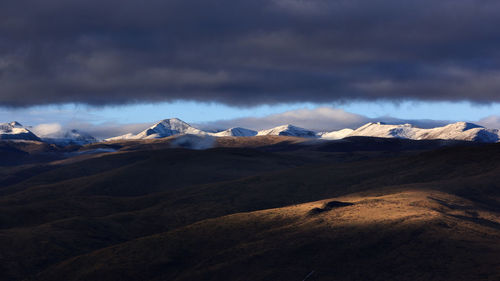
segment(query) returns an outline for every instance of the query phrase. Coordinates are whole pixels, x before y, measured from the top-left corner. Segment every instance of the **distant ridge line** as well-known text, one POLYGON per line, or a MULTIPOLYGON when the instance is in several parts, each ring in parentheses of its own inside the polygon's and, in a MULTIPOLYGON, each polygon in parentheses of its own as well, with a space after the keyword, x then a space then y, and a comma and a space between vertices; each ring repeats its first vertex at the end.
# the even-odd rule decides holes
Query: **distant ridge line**
MULTIPOLYGON (((156 139, 179 135, 198 135, 208 137, 241 137, 264 136, 268 135, 285 136, 326 140, 336 140, 356 136, 386 138, 397 138, 413 140, 449 140, 472 141, 486 143, 493 143, 500 142, 500 131, 496 129, 489 129, 473 123, 465 122, 458 122, 439 127, 427 129, 417 127, 411 124, 388 124, 381 122, 369 122, 356 129, 347 128, 334 131, 318 132, 288 124, 268 129, 257 131, 240 127, 236 127, 217 132, 208 132, 193 126, 177 118, 171 118, 162 120, 137 134, 131 133, 105 139, 103 141, 116 141, 150 139, 156 139)), ((100 141, 88 134, 74 129, 65 134, 62 138, 58 139, 43 138, 38 136, 27 127, 22 126, 19 122, 14 121, 9 123, 0 123, 0 140, 19 140, 42 141, 60 144, 84 144, 100 141)))

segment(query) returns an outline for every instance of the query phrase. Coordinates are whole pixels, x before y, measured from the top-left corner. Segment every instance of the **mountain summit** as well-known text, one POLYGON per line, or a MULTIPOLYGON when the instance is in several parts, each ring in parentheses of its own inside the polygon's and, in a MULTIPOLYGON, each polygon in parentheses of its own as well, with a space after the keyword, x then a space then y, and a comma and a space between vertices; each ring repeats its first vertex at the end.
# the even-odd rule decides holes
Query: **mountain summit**
POLYGON ((224 131, 218 132, 211 135, 219 137, 227 136, 231 136, 246 137, 258 135, 256 134, 259 132, 252 130, 249 129, 238 127, 234 128, 231 128, 224 131))
POLYGON ((159 122, 145 130, 135 135, 131 133, 124 135, 107 139, 109 141, 113 140, 142 139, 151 139, 162 138, 174 135, 183 134, 207 135, 207 133, 194 127, 183 121, 177 118, 173 118, 169 119, 165 119, 159 122))
POLYGON ((290 124, 286 124, 288 125, 284 125, 269 129, 260 131, 259 130, 258 135, 273 135, 286 136, 303 137, 307 137, 312 138, 317 137, 317 134, 315 132, 302 128, 294 126, 290 124))
POLYGON ((38 137, 28 129, 18 122, 14 121, 13 122, 7 123, 0 123, 0 139, 7 140, 25 140, 40 141, 40 138, 38 137))

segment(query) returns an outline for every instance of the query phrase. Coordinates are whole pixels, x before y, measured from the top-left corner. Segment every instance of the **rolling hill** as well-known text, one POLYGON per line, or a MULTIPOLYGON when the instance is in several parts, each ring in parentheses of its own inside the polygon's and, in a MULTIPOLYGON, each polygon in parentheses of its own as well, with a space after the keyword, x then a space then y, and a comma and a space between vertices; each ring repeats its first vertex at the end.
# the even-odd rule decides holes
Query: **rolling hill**
POLYGON ((316 280, 410 280, 494 280, 498 277, 498 243, 500 235, 500 190, 498 184, 500 169, 500 145, 467 142, 415 141, 401 139, 351 138, 328 142, 281 136, 217 137, 213 149, 193 150, 170 145, 177 137, 90 144, 79 150, 114 149, 103 153, 79 155, 53 162, 8 167, 0 172, 0 280, 302 280, 311 272, 316 280))

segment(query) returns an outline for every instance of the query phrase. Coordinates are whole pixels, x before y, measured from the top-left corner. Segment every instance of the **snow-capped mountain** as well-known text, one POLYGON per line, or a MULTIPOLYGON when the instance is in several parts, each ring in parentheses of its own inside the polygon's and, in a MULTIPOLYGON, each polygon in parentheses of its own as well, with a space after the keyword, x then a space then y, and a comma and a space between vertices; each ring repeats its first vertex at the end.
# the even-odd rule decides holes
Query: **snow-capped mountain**
POLYGON ((309 138, 313 137, 313 138, 318 136, 315 132, 288 124, 265 130, 259 131, 257 135, 261 136, 262 135, 275 135, 284 136, 305 137, 309 137, 309 138))
POLYGON ((179 119, 175 118, 166 119, 159 122, 147 129, 135 135, 131 133, 124 135, 106 139, 106 141, 119 140, 149 139, 163 138, 174 135, 183 134, 207 135, 208 133, 198 129, 179 119))
POLYGON ((386 138, 399 138, 415 140, 424 140, 437 139, 485 142, 491 143, 500 141, 500 134, 499 130, 493 129, 488 129, 471 123, 459 122, 440 127, 433 128, 429 129, 419 128, 409 124, 392 125, 379 122, 377 123, 368 123, 354 130, 349 128, 330 132, 323 132, 317 133, 313 131, 288 124, 265 130, 257 131, 251 130, 239 127, 232 128, 216 133, 208 132, 200 130, 177 118, 173 118, 163 120, 137 134, 130 133, 116 137, 106 139, 106 141, 119 140, 130 140, 162 138, 181 134, 220 137, 231 136, 262 136, 266 135, 289 136, 309 138, 318 138, 328 140, 334 140, 354 136, 360 136, 386 138))
POLYGON ((416 134, 422 129, 414 127, 410 124, 394 125, 388 125, 379 121, 378 123, 368 123, 362 126, 355 130, 351 133, 346 136, 364 136, 386 138, 397 138, 412 139, 416 139, 416 134))
POLYGON ((318 133, 318 137, 323 138, 321 139, 335 140, 344 138, 350 134, 355 130, 347 128, 341 130, 329 132, 324 132, 318 133))
POLYGON ((7 140, 23 140, 40 141, 40 138, 33 133, 28 129, 24 127, 19 123, 15 121, 8 123, 0 123, 0 139, 7 140))
POLYGON ((500 134, 499 130, 493 129, 487 129, 481 126, 472 123, 462 122, 458 122, 444 126, 431 129, 422 129, 417 135, 417 139, 443 139, 464 140, 468 141, 489 142, 498 142, 500 139, 500 134))
POLYGON ((59 145, 83 145, 98 142, 96 138, 89 134, 75 129, 73 129, 64 133, 62 136, 58 137, 52 137, 42 138, 42 140, 49 143, 53 143, 59 145))
POLYGON ((319 137, 326 139, 334 139, 328 136, 341 136, 345 137, 356 136, 377 137, 384 138, 399 138, 417 140, 429 140, 434 139, 457 140, 484 142, 498 142, 500 139, 500 134, 499 130, 493 129, 487 129, 481 126, 475 124, 464 122, 459 122, 436 128, 426 129, 415 127, 410 124, 394 125, 390 125, 379 122, 377 123, 368 123, 349 133, 344 135, 348 131, 344 130, 327 133, 322 133, 319 137))
POLYGON ((256 134, 259 132, 252 130, 239 127, 235 127, 237 128, 232 128, 219 132, 211 134, 211 135, 219 137, 228 136, 247 137, 258 135, 256 134))

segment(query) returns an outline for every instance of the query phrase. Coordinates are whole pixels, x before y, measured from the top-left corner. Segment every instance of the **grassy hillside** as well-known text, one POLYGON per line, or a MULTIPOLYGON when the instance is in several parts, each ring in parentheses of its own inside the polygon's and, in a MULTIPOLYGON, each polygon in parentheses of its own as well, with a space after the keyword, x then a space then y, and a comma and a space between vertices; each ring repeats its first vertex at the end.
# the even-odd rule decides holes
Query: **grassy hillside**
POLYGON ((452 276, 473 276, 465 254, 480 248, 468 259, 471 264, 484 263, 483 276, 498 268, 490 256, 497 254, 498 234, 500 188, 497 183, 500 172, 500 145, 442 147, 440 142, 407 142, 372 139, 352 140, 304 145, 301 141, 275 138, 264 141, 247 138, 238 146, 235 138, 226 138, 229 144, 207 150, 172 149, 157 141, 141 144, 113 144, 117 152, 100 154, 74 161, 70 159, 47 164, 15 167, 2 171, 0 178, 0 280, 58 280, 127 280, 121 274, 137 278, 129 280, 199 280, 214 276, 230 280, 300 280, 314 269, 317 280, 332 280, 335 275, 340 280, 358 280, 365 277, 386 276, 381 269, 371 275, 365 270, 353 270, 352 265, 358 258, 360 268, 385 268, 376 262, 399 260, 398 271, 402 280, 417 276, 422 280, 462 280, 444 278, 445 274, 452 276), (434 276, 425 273, 433 268, 430 262, 420 261, 425 256, 434 258, 455 256, 463 271, 452 272, 453 262, 434 276), (340 196, 339 200, 351 202, 355 205, 309 215, 312 210, 325 202, 315 202, 340 196), (330 235, 331 224, 325 222, 337 218, 343 223, 342 231, 330 235), (409 241, 415 253, 405 257, 398 248, 409 241), (401 236, 399 245, 386 242, 401 236), (227 247, 236 250, 234 256, 224 252, 227 247), (424 233, 413 240, 413 232, 418 230, 424 233), (374 215, 374 221, 361 219, 367 215, 374 215), (141 241, 150 241, 152 246, 142 247, 141 241), (369 258, 360 257, 360 252, 369 252, 369 258), (243 270, 244 265, 253 265, 253 270, 243 270), (343 264, 332 269, 331 261, 343 264), (438 255, 432 251, 442 244, 438 255), (333 216, 339 210, 351 211, 333 216), (353 273, 344 272, 350 265, 353 273), (304 266, 291 261, 299 259, 304 266), (422 215, 426 219, 411 219, 422 215), (297 251, 294 240, 300 242, 297 251), (273 270, 263 270, 269 264, 273 270), (370 248, 379 249, 372 254, 370 248), (259 236, 261 241, 253 246, 259 236))
POLYGON ((237 214, 206 220, 168 232, 139 239, 71 259, 46 270, 36 277, 37 280, 301 280, 310 273, 313 280, 498 280, 500 276, 498 257, 500 253, 500 218, 495 214, 479 208, 472 202, 444 193, 432 191, 408 191, 382 196, 372 197, 355 195, 269 210, 237 214), (317 213, 312 211, 325 205, 333 199, 351 203, 354 205, 329 209, 317 213))

